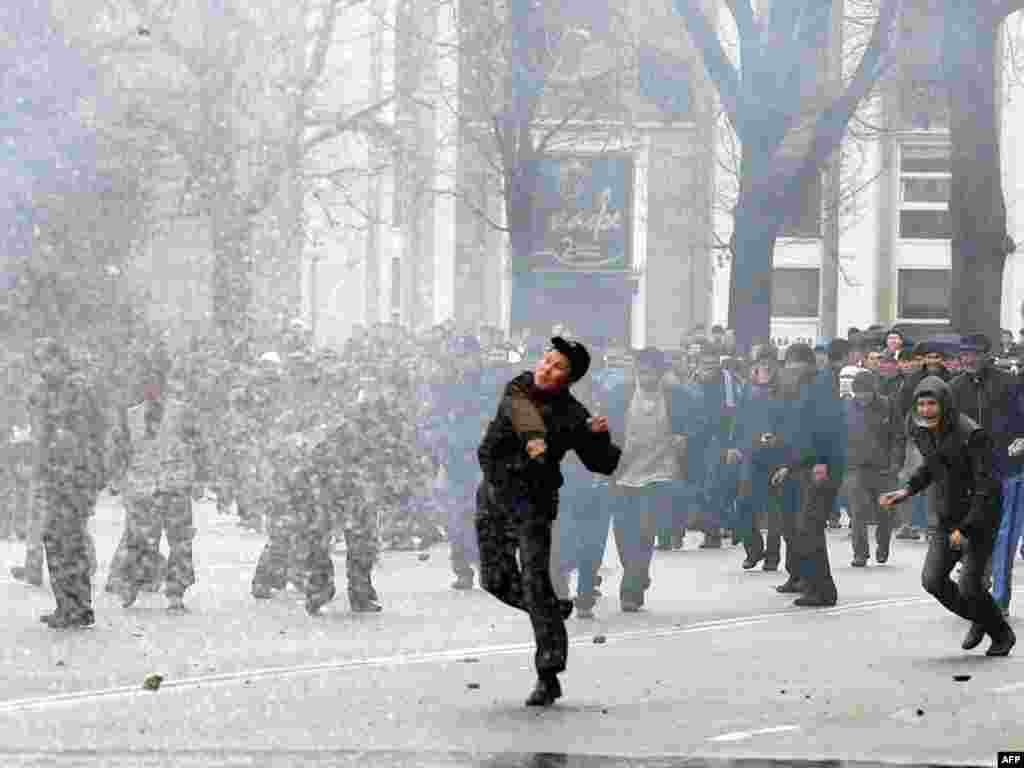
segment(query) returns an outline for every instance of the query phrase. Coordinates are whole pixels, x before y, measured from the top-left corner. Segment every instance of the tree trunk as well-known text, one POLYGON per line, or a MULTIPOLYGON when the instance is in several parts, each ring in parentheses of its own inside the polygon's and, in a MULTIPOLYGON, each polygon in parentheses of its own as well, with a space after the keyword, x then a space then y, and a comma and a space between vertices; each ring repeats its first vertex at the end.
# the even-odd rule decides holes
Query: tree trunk
POLYGON ((783 219, 777 206, 771 206, 748 195, 740 198, 734 214, 733 259, 730 283, 729 325, 735 330, 738 347, 745 350, 755 343, 767 341, 770 337, 772 269, 774 247, 783 219))
POLYGON ((1007 249, 1006 210, 1001 181, 996 71, 997 25, 977 12, 973 3, 962 0, 948 0, 945 11, 944 68, 950 106, 950 133, 952 160, 952 185, 950 201, 952 228, 952 277, 951 316, 953 328, 962 333, 986 333, 995 344, 999 340, 1003 275, 1007 249))
POLYGON ((213 274, 213 315, 215 325, 222 339, 229 347, 238 340, 247 337, 251 330, 250 313, 252 290, 249 253, 251 236, 251 224, 247 217, 234 215, 225 211, 214 211, 212 218, 213 274))

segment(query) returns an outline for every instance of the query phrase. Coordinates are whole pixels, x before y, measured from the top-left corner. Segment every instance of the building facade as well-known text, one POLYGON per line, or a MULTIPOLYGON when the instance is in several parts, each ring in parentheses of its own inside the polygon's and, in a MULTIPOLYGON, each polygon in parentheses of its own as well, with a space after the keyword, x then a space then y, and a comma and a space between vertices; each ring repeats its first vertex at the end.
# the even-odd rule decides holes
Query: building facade
MULTIPOLYGON (((882 128, 867 138, 847 138, 841 151, 844 168, 838 218, 838 274, 837 332, 844 337, 850 327, 935 325, 948 322, 951 291, 951 224, 948 206, 951 180, 946 99, 935 76, 939 69, 937 46, 928 58, 903 63, 882 85, 867 111, 867 121, 882 128)), ((821 216, 804 231, 780 238, 774 252, 772 337, 778 344, 825 339, 831 335, 824 322, 822 282, 829 277, 823 269, 828 248, 827 223, 832 210, 826 173, 815 204, 821 216)), ((1001 87, 1002 175, 1010 236, 1019 244, 1024 240, 1024 91, 1009 60, 1001 87)), ((1001 311, 1003 328, 1017 333, 1024 325, 1024 251, 1007 256, 1001 311)), ((725 325, 728 317, 728 265, 716 272, 713 321, 725 325)), ((1008 51, 1021 50, 1023 13, 1010 17, 1004 28, 1008 51)), ((918 27, 918 35, 939 41, 939 30, 918 27)), ((727 237, 730 222, 718 219, 721 236, 727 237)))

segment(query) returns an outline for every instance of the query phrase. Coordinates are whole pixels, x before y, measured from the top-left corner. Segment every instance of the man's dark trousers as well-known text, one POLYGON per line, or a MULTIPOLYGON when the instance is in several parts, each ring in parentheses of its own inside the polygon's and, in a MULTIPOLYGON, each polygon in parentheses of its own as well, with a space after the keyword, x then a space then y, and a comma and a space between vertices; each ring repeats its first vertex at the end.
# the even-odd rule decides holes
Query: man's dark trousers
POLYGON ((951 612, 965 619, 979 624, 991 635, 995 636, 1003 629, 1005 622, 998 606, 985 585, 985 569, 993 548, 992 540, 968 541, 959 551, 950 545, 948 531, 938 530, 931 538, 922 571, 922 587, 951 612), (962 564, 958 585, 949 576, 959 560, 962 564))
MULTIPOLYGON (((806 592, 833 601, 837 599, 837 589, 830 570, 826 532, 828 521, 837 493, 836 484, 832 481, 814 483, 811 469, 801 469, 799 478, 801 503, 796 526, 797 574, 804 583, 806 592)), ((789 559, 789 550, 787 546, 787 562, 789 559)))
POLYGON ((557 509, 557 498, 538 499, 530 496, 517 496, 509 500, 498 497, 493 486, 484 480, 477 494, 478 505, 476 522, 480 553, 480 583, 483 589, 508 605, 528 613, 534 632, 536 645, 535 666, 539 676, 562 673, 565 669, 568 647, 567 634, 559 603, 550 578, 551 528, 557 509))
POLYGON ((891 510, 878 507, 878 499, 881 494, 889 490, 889 476, 879 469, 870 467, 851 467, 846 477, 846 486, 850 507, 854 558, 866 560, 870 557, 867 528, 870 519, 877 519, 876 538, 876 555, 884 559, 889 555, 891 536, 891 510))
POLYGON ((42 537, 49 574, 58 614, 70 617, 83 616, 92 609, 91 578, 87 522, 94 501, 86 493, 49 488, 42 492, 40 502, 44 517, 42 537))

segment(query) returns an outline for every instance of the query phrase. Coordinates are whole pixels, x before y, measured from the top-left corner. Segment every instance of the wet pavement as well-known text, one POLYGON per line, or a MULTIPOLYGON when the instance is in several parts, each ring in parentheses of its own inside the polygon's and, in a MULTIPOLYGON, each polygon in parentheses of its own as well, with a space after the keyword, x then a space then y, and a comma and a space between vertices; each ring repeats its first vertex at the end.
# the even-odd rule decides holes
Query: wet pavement
MULTIPOLYGON (((924 543, 895 543, 889 564, 854 570, 844 530, 828 535, 841 601, 832 609, 800 610, 773 590, 780 574, 741 571, 742 549, 698 550, 693 536, 683 552, 657 553, 646 612, 624 615, 610 596, 599 601, 596 620, 569 620, 571 648, 564 698, 548 710, 527 709, 522 703, 533 682, 531 636, 527 620, 481 591, 452 592, 446 546, 435 547, 426 561, 414 553, 386 552, 374 578, 386 608, 381 615, 353 615, 342 597, 317 619, 305 615, 301 595, 290 590, 258 603, 249 595, 249 584, 263 538, 243 532, 204 503, 197 517, 196 587, 187 594, 188 616, 168 617, 160 595, 144 595, 126 611, 110 595, 97 594, 97 627, 86 632, 51 632, 35 619, 52 604, 50 592, 0 578, 6 620, 0 624, 0 768, 63 766, 118 768, 190 766, 523 768, 527 766, 749 768, 757 766, 989 766, 999 749, 1024 749, 1024 651, 1001 660, 959 650, 965 626, 919 590, 924 543), (140 681, 151 671, 165 676, 159 692, 142 691, 140 681)), ((94 522, 102 581, 120 531, 121 509, 107 502, 94 522)), ((615 595, 620 571, 612 545, 603 572, 607 595, 615 595)), ((14 542, 0 542, 0 562, 15 563, 22 549, 14 542)))
POLYGON ((173 754, 136 752, 123 754, 84 752, 30 756, 6 755, 0 750, 0 759, 11 768, 61 768, 65 766, 102 765, 106 768, 198 768, 199 766, 217 768, 325 768, 329 766, 373 768, 894 768, 988 768, 995 765, 995 759, 982 763, 936 763, 857 761, 789 758, 738 758, 659 756, 630 757, 603 755, 574 755, 554 753, 507 753, 503 754, 378 752, 348 751, 243 752, 191 751, 186 749, 173 754))

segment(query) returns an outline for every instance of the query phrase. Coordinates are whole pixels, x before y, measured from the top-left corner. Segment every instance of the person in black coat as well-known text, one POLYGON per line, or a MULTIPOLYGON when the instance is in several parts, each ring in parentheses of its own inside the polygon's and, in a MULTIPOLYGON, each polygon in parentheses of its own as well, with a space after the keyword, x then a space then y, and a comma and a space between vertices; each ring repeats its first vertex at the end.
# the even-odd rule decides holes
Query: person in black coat
POLYGON ((529 614, 537 646, 535 664, 539 680, 525 703, 529 706, 548 706, 563 694, 557 676, 565 670, 568 644, 564 621, 572 613, 573 601, 557 599, 550 577, 552 523, 558 512, 558 489, 564 484, 559 466, 567 451, 574 450, 587 470, 610 476, 617 468, 622 451, 611 441, 607 417, 593 417, 569 392, 570 385, 582 379, 589 367, 591 357, 583 345, 556 336, 532 372, 521 373, 506 386, 499 407, 477 451, 484 478, 477 493, 477 529, 479 541, 481 586, 503 602, 529 614))
POLYGON ((992 465, 993 441, 986 431, 955 407, 950 387, 938 377, 927 377, 917 387, 914 394, 913 410, 908 416, 908 435, 920 450, 923 461, 902 489, 880 495, 879 502, 884 508, 899 503, 933 485, 937 488, 935 510, 939 528, 931 538, 922 573, 922 583, 925 589, 950 611, 973 623, 962 645, 966 651, 976 647, 987 634, 993 639, 986 655, 1007 656, 1015 643, 1015 635, 984 584, 984 573, 999 522, 1001 499, 1000 484, 992 465), (948 577, 959 560, 963 565, 958 585, 948 577))

